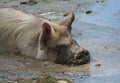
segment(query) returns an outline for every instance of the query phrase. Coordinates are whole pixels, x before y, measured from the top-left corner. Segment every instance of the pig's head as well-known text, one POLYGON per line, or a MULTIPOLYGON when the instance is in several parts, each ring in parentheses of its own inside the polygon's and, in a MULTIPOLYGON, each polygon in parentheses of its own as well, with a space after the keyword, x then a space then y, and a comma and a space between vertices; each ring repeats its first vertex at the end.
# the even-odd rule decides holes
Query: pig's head
POLYGON ((49 61, 50 60, 57 62, 55 63, 70 65, 78 65, 83 64, 89 62, 90 59, 89 52, 81 48, 80 47, 73 39, 72 41, 71 30, 71 24, 73 23, 74 19, 74 13, 71 13, 66 17, 58 24, 54 24, 48 21, 48 22, 43 23, 42 30, 43 28, 43 33, 41 37, 40 44, 41 49, 43 49, 47 48, 46 54, 49 61))

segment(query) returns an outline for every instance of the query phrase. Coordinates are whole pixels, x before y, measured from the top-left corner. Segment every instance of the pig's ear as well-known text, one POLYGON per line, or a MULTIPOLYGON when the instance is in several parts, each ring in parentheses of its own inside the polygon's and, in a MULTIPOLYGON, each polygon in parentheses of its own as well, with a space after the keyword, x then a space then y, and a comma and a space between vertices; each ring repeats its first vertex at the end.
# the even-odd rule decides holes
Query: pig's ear
POLYGON ((67 27, 71 27, 71 25, 74 20, 75 16, 73 12, 71 13, 62 20, 62 21, 58 24, 63 25, 67 27))
POLYGON ((47 42, 50 40, 51 36, 51 28, 49 24, 47 23, 43 23, 42 28, 43 32, 42 30, 41 40, 40 38, 40 44, 41 50, 47 47, 47 42))

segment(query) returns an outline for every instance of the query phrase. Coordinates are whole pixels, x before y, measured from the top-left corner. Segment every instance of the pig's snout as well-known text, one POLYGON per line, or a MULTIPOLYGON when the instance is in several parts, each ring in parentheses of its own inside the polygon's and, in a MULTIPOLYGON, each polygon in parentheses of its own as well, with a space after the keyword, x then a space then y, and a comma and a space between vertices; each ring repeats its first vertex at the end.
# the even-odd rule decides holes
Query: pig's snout
POLYGON ((86 63, 89 62, 90 58, 89 52, 87 50, 83 49, 77 53, 76 54, 74 57, 74 60, 77 62, 73 65, 84 64, 86 63))
POLYGON ((63 64, 75 66, 85 64, 89 62, 90 62, 90 55, 88 51, 82 48, 78 45, 76 41, 73 41, 71 45, 69 46, 61 45, 63 46, 56 46, 57 52, 57 58, 55 62, 58 64, 62 64, 65 65, 63 64))
POLYGON ((75 57, 77 59, 81 59, 83 57, 81 56, 89 55, 89 52, 88 51, 83 49, 83 50, 77 53, 75 57))

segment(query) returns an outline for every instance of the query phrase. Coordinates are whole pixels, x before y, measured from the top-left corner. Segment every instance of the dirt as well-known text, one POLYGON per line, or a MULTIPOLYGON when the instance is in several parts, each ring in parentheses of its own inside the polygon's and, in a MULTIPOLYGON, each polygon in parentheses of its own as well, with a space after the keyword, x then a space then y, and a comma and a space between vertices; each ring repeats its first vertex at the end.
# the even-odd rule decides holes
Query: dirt
POLYGON ((20 2, 24 1, 28 1, 26 0, 1 0, 0 3, 0 7, 11 7, 22 10, 26 12, 30 13, 50 19, 52 21, 57 23, 58 21, 64 17, 63 15, 73 11, 75 12, 76 17, 75 21, 72 26, 72 30, 73 38, 77 41, 80 46, 90 51, 91 57, 90 63, 78 66, 72 67, 74 66, 68 66, 64 65, 56 64, 52 62, 43 62, 29 57, 12 55, 11 56, 5 55, 1 55, 0 58, 0 81, 8 81, 25 78, 26 79, 38 78, 50 76, 57 78, 63 78, 71 80, 75 83, 119 83, 120 81, 120 51, 120 27, 119 29, 120 24, 120 20, 119 16, 120 6, 119 0, 113 1, 115 0, 79 0, 81 1, 75 0, 37 0, 37 3, 32 5, 28 4, 20 4, 20 2), (85 12, 90 10, 93 12, 89 14, 85 14, 85 12))
POLYGON ((86 14, 89 14, 93 12, 89 10, 90 11, 86 11, 86 14))
MULTIPOLYGON (((9 55, 11 56, 5 55, 1 55, 0 58, 0 66, 1 64, 0 71, 0 79, 1 81, 5 81, 19 79, 24 79, 22 78, 26 79, 42 77, 50 76, 57 77, 58 74, 58 77, 63 78, 63 76, 67 75, 67 72, 72 72, 73 70, 80 71, 87 71, 89 68, 83 65, 82 65, 78 67, 71 67, 64 65, 56 64, 52 62, 40 61, 30 57, 15 55, 9 55), (47 62, 47 66, 46 64, 47 62), (79 69, 80 68, 82 69, 79 69)), ((69 79, 69 76, 68 77, 69 79)))

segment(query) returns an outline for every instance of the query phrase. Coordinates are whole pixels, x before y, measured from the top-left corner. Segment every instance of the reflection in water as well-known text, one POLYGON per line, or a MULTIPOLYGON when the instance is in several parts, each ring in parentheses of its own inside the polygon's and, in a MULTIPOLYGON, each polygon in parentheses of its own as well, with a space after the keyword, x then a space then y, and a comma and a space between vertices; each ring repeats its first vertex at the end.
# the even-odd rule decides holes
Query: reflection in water
POLYGON ((77 19, 73 26, 77 26, 73 30, 74 36, 78 41, 81 46, 88 49, 90 52, 91 56, 93 60, 91 63, 90 68, 90 76, 81 81, 79 78, 76 78, 75 83, 119 83, 120 81, 120 60, 120 39, 120 31, 119 33, 120 27, 117 26, 120 26, 120 18, 118 13, 120 9, 120 0, 106 0, 102 3, 96 3, 87 9, 89 9, 93 11, 90 15, 81 13, 78 12, 76 17, 77 19), (96 64, 100 64, 99 68, 98 66, 97 68, 96 64), (79 37, 77 36, 80 34, 81 34, 79 37))
MULTIPOLYGON (((70 83, 68 80, 64 79, 63 80, 54 78, 52 77, 46 77, 44 78, 39 78, 25 79, 19 79, 14 81, 10 81, 7 83, 58 83, 59 81, 63 81, 65 83, 70 83)), ((1 83, 1 82, 0 81, 0 83, 1 83)))

